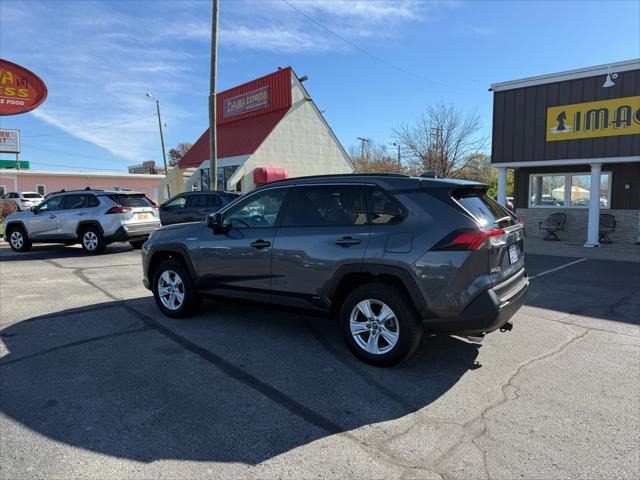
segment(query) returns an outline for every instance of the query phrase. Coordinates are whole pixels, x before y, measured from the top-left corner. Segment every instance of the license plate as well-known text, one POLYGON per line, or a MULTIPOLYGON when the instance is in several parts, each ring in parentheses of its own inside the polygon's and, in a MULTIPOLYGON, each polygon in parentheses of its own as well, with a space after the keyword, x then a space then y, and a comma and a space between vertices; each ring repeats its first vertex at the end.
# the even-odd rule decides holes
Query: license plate
POLYGON ((518 248, 516 244, 513 244, 509 246, 509 253, 510 263, 513 264, 517 262, 518 260, 518 248))
POLYGON ((150 214, 146 213, 139 213, 138 216, 139 220, 148 220, 149 216, 148 215, 150 214))

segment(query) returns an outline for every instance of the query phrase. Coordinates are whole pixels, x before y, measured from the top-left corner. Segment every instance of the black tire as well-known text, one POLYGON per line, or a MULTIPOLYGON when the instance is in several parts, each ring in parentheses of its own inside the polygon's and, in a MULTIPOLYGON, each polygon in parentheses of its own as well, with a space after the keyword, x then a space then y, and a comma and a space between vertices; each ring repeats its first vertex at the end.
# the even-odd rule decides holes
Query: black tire
POLYGON ((103 235, 99 228, 95 226, 90 226, 85 228, 81 231, 79 239, 83 249, 87 253, 93 255, 103 253, 106 247, 106 243, 103 235))
POLYGON ((24 229, 20 226, 10 226, 7 230, 5 234, 5 239, 9 244, 12 249, 17 252, 25 252, 31 249, 32 243, 28 237, 24 229))
MULTIPOLYGON (((192 315, 198 311, 202 304, 202 297, 198 294, 193 281, 188 270, 181 261, 174 259, 167 259, 160 264, 155 270, 152 283, 152 289, 157 306, 162 312, 165 315, 172 318, 184 318, 192 315), (183 294, 183 299, 180 305, 174 309, 168 308, 161 298, 159 291, 159 284, 164 273, 168 273, 169 277, 173 279, 177 276, 181 283, 182 287, 176 286, 176 291, 183 294)), ((165 298, 165 301, 169 302, 169 298, 165 298)))
POLYGON ((351 351, 359 358, 365 362, 377 366, 391 366, 410 356, 416 349, 421 339, 423 331, 422 322, 409 298, 400 290, 392 285, 384 283, 371 283, 355 288, 344 300, 340 308, 339 319, 339 324, 344 340, 351 351), (354 314, 356 324, 362 328, 371 327, 357 336, 351 333, 351 316, 357 305, 366 300, 373 300, 368 304, 373 314, 369 321, 361 311, 354 314), (393 314, 393 319, 378 323, 381 304, 388 306, 393 314), (372 353, 366 350, 359 342, 368 346, 372 333, 376 333, 373 339, 375 346, 381 353, 372 353), (386 340, 397 333, 397 338, 394 346, 386 340))
POLYGON ((135 241, 131 241, 129 242, 131 246, 135 249, 141 249, 143 244, 144 244, 145 240, 137 240, 135 241))

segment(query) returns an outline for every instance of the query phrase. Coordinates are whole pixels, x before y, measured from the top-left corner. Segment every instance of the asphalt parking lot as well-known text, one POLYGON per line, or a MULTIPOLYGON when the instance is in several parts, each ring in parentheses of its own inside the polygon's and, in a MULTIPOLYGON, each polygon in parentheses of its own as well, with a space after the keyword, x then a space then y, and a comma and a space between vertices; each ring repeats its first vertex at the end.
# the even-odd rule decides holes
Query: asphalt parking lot
POLYGON ((451 336, 427 336, 413 357, 392 369, 368 367, 350 355, 331 321, 297 313, 274 311, 257 306, 209 302, 195 319, 177 321, 162 317, 141 281, 140 253, 127 246, 111 245, 103 256, 87 257, 79 247, 37 246, 27 254, 17 254, 0 245, 0 475, 5 478, 349 478, 640 478, 640 264, 528 254, 526 264, 532 280, 527 305, 515 316, 513 332, 490 334, 481 347, 451 336))

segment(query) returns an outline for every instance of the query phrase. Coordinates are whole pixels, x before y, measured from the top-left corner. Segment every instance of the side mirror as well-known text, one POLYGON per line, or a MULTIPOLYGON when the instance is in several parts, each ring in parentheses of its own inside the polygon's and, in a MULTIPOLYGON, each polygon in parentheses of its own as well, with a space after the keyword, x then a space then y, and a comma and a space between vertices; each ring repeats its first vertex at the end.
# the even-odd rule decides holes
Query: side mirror
POLYGON ((169 210, 168 209, 166 204, 162 204, 159 206, 160 210, 165 211, 169 210))
POLYGON ((29 208, 31 209, 30 210, 35 214, 39 213, 38 212, 38 206, 33 206, 29 208))
POLYGON ((223 215, 217 212, 207 216, 207 226, 212 229, 214 234, 218 234, 222 233, 224 229, 223 226, 223 215))

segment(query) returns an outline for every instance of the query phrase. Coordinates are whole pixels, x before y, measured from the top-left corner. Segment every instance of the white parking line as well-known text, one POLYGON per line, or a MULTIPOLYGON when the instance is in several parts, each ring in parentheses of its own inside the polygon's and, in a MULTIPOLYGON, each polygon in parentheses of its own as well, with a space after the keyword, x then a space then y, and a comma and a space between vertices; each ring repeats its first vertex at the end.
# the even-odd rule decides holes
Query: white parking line
POLYGON ((587 258, 581 258, 579 259, 560 266, 551 269, 529 277, 529 280, 531 280, 554 272, 565 268, 582 262, 587 260, 587 258))

